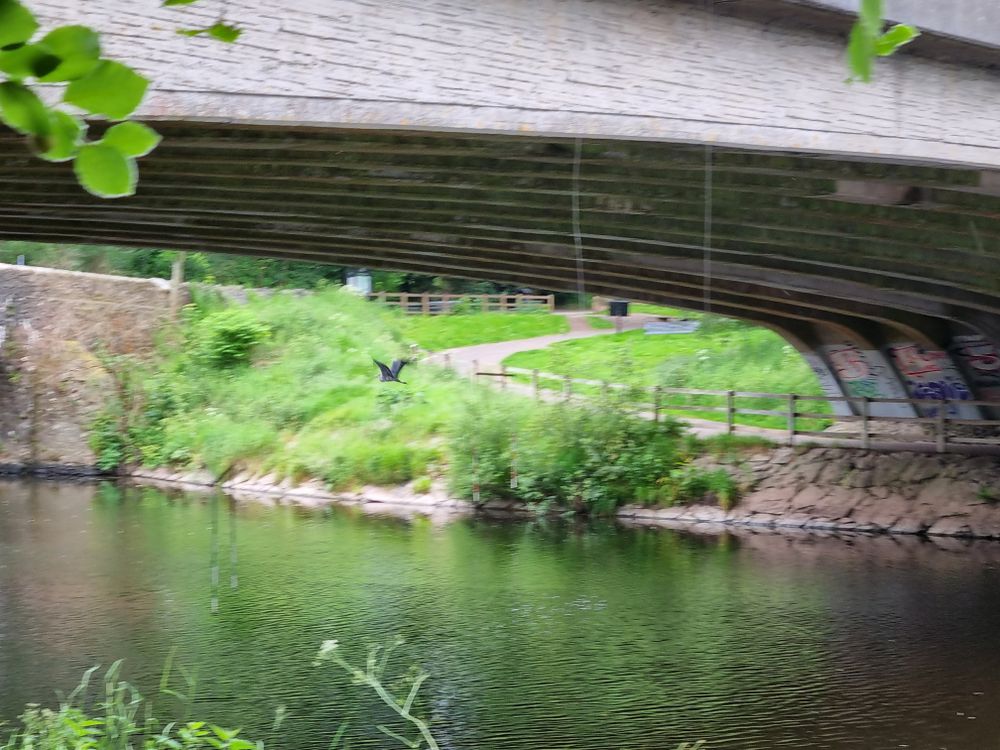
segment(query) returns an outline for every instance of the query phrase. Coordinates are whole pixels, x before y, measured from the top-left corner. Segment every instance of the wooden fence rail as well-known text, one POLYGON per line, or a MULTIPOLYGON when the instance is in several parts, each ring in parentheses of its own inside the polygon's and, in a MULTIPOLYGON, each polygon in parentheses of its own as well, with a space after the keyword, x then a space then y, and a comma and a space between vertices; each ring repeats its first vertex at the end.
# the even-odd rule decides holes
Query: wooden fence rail
POLYGON ((565 400, 588 394, 579 391, 599 389, 604 395, 613 391, 626 391, 636 397, 633 403, 643 415, 658 421, 668 410, 725 413, 725 431, 731 435, 737 432, 736 418, 741 415, 768 416, 784 419, 784 441, 795 446, 797 438, 822 438, 824 442, 836 441, 846 446, 890 450, 909 450, 932 449, 938 452, 966 451, 974 447, 981 452, 1000 453, 1000 419, 969 419, 950 415, 949 409, 958 404, 982 407, 987 414, 1000 412, 1000 402, 976 400, 963 401, 842 396, 825 396, 745 391, 674 388, 658 386, 631 386, 599 380, 572 377, 522 368, 502 367, 499 372, 481 372, 477 363, 473 363, 473 378, 498 377, 504 385, 516 375, 529 378, 532 392, 540 400, 543 396, 543 381, 557 381, 550 391, 558 398, 565 400), (799 421, 806 419, 858 424, 858 433, 835 433, 800 428, 799 421), (872 407, 878 404, 910 404, 919 416, 888 416, 871 414, 872 407), (824 403, 843 402, 851 405, 853 414, 840 415, 803 409, 803 402, 824 403), (670 396, 706 396, 719 398, 722 403, 712 404, 670 403, 670 396), (902 435, 882 435, 875 427, 885 424, 909 425, 917 428, 902 435), (783 408, 766 409, 740 404, 750 399, 774 399, 783 402, 783 408))
POLYGON ((367 295, 368 299, 390 306, 398 307, 408 314, 434 315, 450 313, 460 303, 470 311, 491 312, 522 312, 543 309, 553 312, 555 308, 555 295, 529 295, 521 294, 475 295, 415 293, 398 293, 376 292, 367 295))

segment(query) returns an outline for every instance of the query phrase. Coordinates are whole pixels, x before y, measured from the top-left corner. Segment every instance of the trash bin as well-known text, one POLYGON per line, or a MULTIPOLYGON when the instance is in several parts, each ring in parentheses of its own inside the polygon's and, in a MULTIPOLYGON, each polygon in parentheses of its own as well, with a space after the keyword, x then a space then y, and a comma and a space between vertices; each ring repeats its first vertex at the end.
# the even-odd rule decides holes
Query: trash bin
POLYGON ((629 302, 624 300, 611 300, 609 303, 609 315, 613 317, 626 317, 629 313, 628 309, 629 305, 629 302))

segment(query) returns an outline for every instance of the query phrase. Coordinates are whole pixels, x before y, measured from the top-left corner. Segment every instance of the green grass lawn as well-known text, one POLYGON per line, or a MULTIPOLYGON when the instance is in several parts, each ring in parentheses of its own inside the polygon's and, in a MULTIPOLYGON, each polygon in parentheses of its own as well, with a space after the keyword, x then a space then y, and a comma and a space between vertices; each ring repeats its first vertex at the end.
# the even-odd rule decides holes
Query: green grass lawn
POLYGON ((702 313, 678 308, 647 304, 645 303, 631 303, 629 309, 632 314, 649 314, 667 317, 688 318, 696 319, 702 317, 702 313))
MULTIPOLYGON (((664 387, 821 395, 821 389, 811 370, 795 349, 773 332, 728 320, 707 318, 701 330, 691 334, 647 335, 641 330, 621 334, 562 342, 544 349, 515 354, 505 360, 507 366, 638 386, 660 385, 664 387)), ((664 396, 665 402, 699 405, 724 405, 724 397, 702 396, 664 396)), ((744 414, 738 418, 739 423, 780 428, 786 426, 783 418, 744 414)), ((785 403, 779 399, 741 399, 737 405, 745 408, 782 409, 785 403)), ((685 412, 690 416, 724 421, 724 414, 711 412, 685 412)), ((828 411, 828 404, 809 402, 808 410, 823 413, 828 411)), ((820 423, 802 420, 802 429, 820 429, 820 423)), ((543 386, 559 389, 560 382, 542 379, 543 386)))
POLYGON ((464 346, 513 340, 568 332, 569 326, 564 316, 540 311, 527 313, 477 313, 458 315, 420 316, 398 314, 398 326, 404 337, 431 351, 464 346))
POLYGON ((587 319, 590 327, 594 329, 610 329, 614 327, 614 322, 606 317, 599 315, 588 315, 587 319))

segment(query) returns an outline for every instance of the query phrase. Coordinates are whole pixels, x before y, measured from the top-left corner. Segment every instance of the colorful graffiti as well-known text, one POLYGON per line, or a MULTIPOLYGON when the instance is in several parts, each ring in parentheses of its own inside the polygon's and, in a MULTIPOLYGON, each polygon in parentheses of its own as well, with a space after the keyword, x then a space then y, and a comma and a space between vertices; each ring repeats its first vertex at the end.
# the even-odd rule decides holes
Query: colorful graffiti
POLYGON ((954 337, 950 350, 953 355, 966 369, 975 387, 1000 388, 1000 354, 996 345, 981 335, 968 335, 954 337))
MULTIPOLYGON (((908 394, 899 381, 890 364, 880 352, 872 350, 862 350, 850 342, 824 346, 822 349, 846 394, 855 397, 880 398, 907 398, 908 394)), ((870 411, 873 416, 915 416, 915 410, 907 404, 875 404, 870 411)))
MULTIPOLYGON (((899 342, 888 347, 888 351, 912 398, 929 400, 968 401, 974 399, 974 395, 948 353, 938 350, 927 350, 912 342, 899 342)), ((971 419, 981 418, 978 408, 970 405, 955 404, 948 407, 948 415, 971 419)), ((930 407, 923 407, 920 411, 928 416, 936 416, 937 409, 930 407)))

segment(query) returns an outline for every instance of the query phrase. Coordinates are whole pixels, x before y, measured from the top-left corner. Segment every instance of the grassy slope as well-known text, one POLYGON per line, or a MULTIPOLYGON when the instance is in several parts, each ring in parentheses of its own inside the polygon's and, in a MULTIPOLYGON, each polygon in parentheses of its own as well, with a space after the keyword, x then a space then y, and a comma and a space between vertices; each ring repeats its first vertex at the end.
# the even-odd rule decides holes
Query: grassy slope
MULTIPOLYGON (((365 484, 395 485, 418 479, 427 486, 431 477, 446 477, 460 497, 472 497, 474 481, 480 483, 484 499, 496 497, 584 506, 603 513, 624 502, 672 503, 712 495, 721 502, 730 502, 736 493, 728 474, 688 465, 703 447, 686 439, 676 423, 637 420, 613 398, 584 405, 540 404, 519 395, 480 386, 437 368, 415 364, 402 371, 406 385, 378 382, 373 356, 385 361, 408 354, 410 319, 378 309, 349 293, 328 289, 309 297, 278 295, 233 307, 206 300, 186 310, 180 346, 166 344, 158 362, 142 372, 142 404, 122 438, 121 412, 112 410, 97 419, 106 426, 94 432, 97 453, 152 466, 168 465, 210 469, 217 477, 238 470, 273 473, 278 479, 321 479, 331 488, 344 489, 365 484), (512 487, 512 467, 518 466, 519 483, 512 487)), ((420 325, 466 329, 481 321, 478 315, 460 321, 440 317, 420 325)), ((496 337, 497 328, 480 330, 496 337)))
MULTIPOLYGON (((794 349, 773 332, 736 323, 710 319, 703 330, 692 334, 646 335, 641 331, 563 342, 544 349, 515 354, 505 360, 506 365, 580 377, 647 386, 659 384, 667 387, 783 393, 794 392, 803 395, 820 395, 820 388, 810 368, 794 349)), ((778 418, 745 416, 738 421, 748 424, 782 427, 784 423, 778 418)), ((781 409, 781 404, 774 400, 759 400, 752 405, 756 408, 781 409)), ((721 404, 721 399, 706 398, 688 403, 721 404)), ((723 415, 706 412, 696 416, 723 420, 723 415)))
POLYGON ((372 357, 386 361, 409 354, 412 342, 429 349, 456 343, 480 343, 565 330, 565 318, 545 313, 412 317, 377 308, 345 291, 328 290, 303 298, 281 295, 266 299, 254 298, 238 310, 241 317, 270 331, 268 338, 254 350, 252 366, 220 368, 207 365, 199 351, 222 310, 211 305, 190 311, 184 353, 173 353, 148 380, 152 406, 169 414, 138 439, 147 464, 179 463, 207 467, 218 475, 235 467, 262 469, 297 478, 320 477, 336 488, 363 481, 384 484, 401 483, 428 473, 443 461, 443 436, 457 402, 467 399, 475 387, 436 370, 408 366, 401 375, 409 386, 378 382, 372 357))

